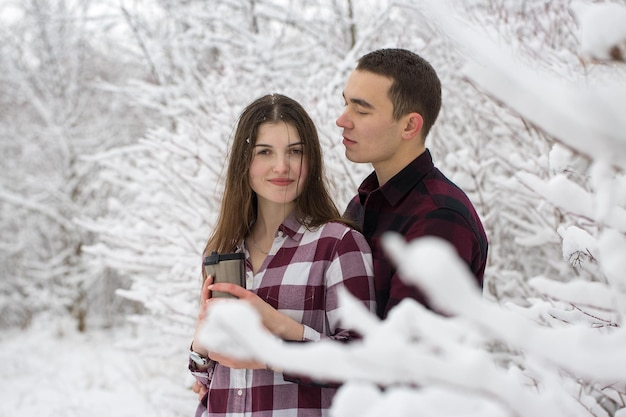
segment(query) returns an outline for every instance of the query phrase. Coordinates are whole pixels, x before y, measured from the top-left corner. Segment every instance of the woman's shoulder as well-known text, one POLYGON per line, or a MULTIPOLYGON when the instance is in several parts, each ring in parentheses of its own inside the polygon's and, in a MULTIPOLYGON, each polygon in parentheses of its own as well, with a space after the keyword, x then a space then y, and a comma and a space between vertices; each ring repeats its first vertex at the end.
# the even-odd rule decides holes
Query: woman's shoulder
POLYGON ((340 221, 329 221, 317 227, 308 230, 311 232, 318 235, 320 237, 335 237, 341 240, 345 235, 352 234, 356 234, 362 237, 362 234, 354 228, 340 221))

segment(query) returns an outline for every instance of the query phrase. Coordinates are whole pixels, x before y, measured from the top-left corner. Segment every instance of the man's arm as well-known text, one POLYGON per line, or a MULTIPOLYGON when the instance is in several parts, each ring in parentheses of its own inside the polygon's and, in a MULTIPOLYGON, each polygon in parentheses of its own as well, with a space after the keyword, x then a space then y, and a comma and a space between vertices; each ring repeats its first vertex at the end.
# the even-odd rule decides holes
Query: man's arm
MULTIPOLYGON (((484 254, 487 250, 482 248, 483 243, 479 239, 476 232, 472 226, 464 217, 454 210, 443 208, 431 211, 421 219, 411 224, 409 228, 402 234, 407 242, 425 236, 436 236, 448 241, 456 248, 458 254, 466 263, 476 278, 477 285, 482 286, 483 275, 486 261, 484 254)), ((430 306, 426 295, 413 285, 405 283, 395 272, 391 279, 389 300, 385 310, 385 317, 389 310, 405 298, 412 298, 429 308, 430 306)))

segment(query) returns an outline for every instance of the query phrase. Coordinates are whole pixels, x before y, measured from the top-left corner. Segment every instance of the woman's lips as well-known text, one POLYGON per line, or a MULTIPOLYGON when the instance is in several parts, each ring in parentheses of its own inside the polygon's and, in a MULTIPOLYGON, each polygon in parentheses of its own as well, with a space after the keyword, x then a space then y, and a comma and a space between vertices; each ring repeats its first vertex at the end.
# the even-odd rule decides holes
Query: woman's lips
POLYGON ((276 178, 274 179, 270 179, 269 182, 275 185, 280 186, 287 186, 294 182, 294 180, 287 178, 276 178))

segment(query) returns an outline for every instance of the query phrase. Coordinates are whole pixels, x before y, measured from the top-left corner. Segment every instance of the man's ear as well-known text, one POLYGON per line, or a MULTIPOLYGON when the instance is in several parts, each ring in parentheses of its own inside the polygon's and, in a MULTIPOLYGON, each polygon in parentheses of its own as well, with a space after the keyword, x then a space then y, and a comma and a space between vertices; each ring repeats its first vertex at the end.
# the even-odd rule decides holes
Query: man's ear
POLYGON ((413 112, 405 115, 406 121, 402 135, 403 139, 407 140, 412 139, 421 135, 421 131, 423 126, 423 118, 419 113, 413 112))

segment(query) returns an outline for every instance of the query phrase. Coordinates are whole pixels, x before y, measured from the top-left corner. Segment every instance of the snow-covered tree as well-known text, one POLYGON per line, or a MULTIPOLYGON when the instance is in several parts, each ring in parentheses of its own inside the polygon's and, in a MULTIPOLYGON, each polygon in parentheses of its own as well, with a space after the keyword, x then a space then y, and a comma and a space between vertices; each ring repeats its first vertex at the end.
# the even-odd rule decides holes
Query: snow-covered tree
MULTIPOLYGON (((327 103, 330 95, 337 110, 341 104, 341 93, 337 89, 344 80, 333 62, 343 59, 351 44, 349 11, 341 2, 323 1, 314 2, 294 1, 287 5, 280 1, 260 0, 242 3, 218 2, 209 9, 202 0, 180 3, 160 2, 158 11, 148 16, 140 10, 122 9, 134 42, 130 47, 150 68, 151 78, 117 86, 117 91, 135 103, 161 115, 139 143, 94 155, 92 159, 103 167, 102 181, 120 189, 119 196, 108 200, 109 215, 93 220, 83 218, 83 224, 99 236, 99 242, 86 250, 106 265, 130 277, 134 281, 131 289, 119 293, 146 306, 151 314, 134 317, 141 323, 162 328, 182 342, 155 341, 156 349, 184 349, 196 314, 200 277, 200 256, 219 208, 223 175, 230 141, 238 115, 249 102, 266 93, 279 92, 299 100, 318 121, 330 114, 327 103)), ((330 176, 339 179, 334 185, 345 202, 356 188, 359 177, 351 178, 353 170, 338 149, 338 135, 324 135, 330 176)), ((324 132, 330 130, 326 123, 318 122, 324 132)), ((352 58, 346 61, 345 68, 352 65, 352 58)))
POLYGON ((118 303, 113 290, 121 284, 115 272, 91 263, 92 258, 83 256, 83 246, 93 242, 93 235, 83 229, 74 221, 77 216, 96 216, 103 212, 101 197, 108 195, 109 187, 97 181, 96 166, 84 160, 83 156, 124 143, 142 130, 142 123, 133 119, 135 111, 97 86, 102 81, 115 82, 123 72, 123 60, 110 60, 103 52, 99 34, 89 13, 90 3, 34 1, 13 4, 12 12, 15 17, 3 24, 0 34, 2 53, 0 80, 3 92, 0 101, 0 146, 3 156, 1 160, 0 202, 2 237, 0 241, 0 263, 2 267, 0 286, 0 325, 27 325, 34 313, 49 311, 56 315, 70 313, 77 321, 77 327, 85 329, 88 312, 97 311, 102 318, 110 314, 118 303))
MULTIPOLYGON (((598 416, 624 404, 624 382, 603 368, 612 357, 608 351, 595 376, 570 363, 576 350, 557 361, 535 335, 557 330, 566 336, 553 346, 562 350, 573 344, 573 335, 605 335, 619 342, 624 320, 619 254, 623 253, 624 163, 622 124, 625 43, 622 28, 623 0, 593 2, 551 1, 478 0, 464 1, 289 0, 207 1, 148 0, 131 2, 47 1, 11 2, 13 18, 0 29, 0 148, 3 153, 0 186, 0 266, 0 325, 26 324, 35 312, 71 310, 83 327, 92 310, 115 309, 123 299, 136 301, 146 309, 136 321, 163 329, 162 340, 136 340, 163 354, 183 353, 191 336, 197 308, 200 254, 216 215, 229 142, 239 111, 256 97, 274 91, 299 99, 318 125, 336 201, 343 208, 370 167, 347 162, 335 120, 342 110, 342 88, 359 55, 380 47, 403 47, 420 53, 435 66, 443 82, 445 106, 427 142, 438 166, 467 192, 482 216, 491 243, 484 295, 490 303, 477 307, 486 317, 469 317, 456 309, 449 320, 409 304, 384 323, 361 316, 371 343, 397 326, 424 343, 391 338, 377 353, 414 351, 416 365, 441 364, 434 352, 444 352, 462 369, 472 364, 489 366, 501 387, 477 386, 462 380, 463 373, 443 372, 433 383, 432 374, 405 376, 427 389, 388 391, 389 396, 371 395, 383 408, 386 401, 418 395, 420 406, 441 399, 449 404, 462 400, 475 415, 528 415, 533 401, 560 415, 567 411, 598 416), (497 327, 525 330, 534 336, 523 342, 497 327), (450 386, 468 388, 450 402, 450 386), (113 289, 124 286, 122 277, 133 284, 112 298, 113 289), (535 392, 521 391, 522 384, 533 385, 535 392), (404 315, 420 319, 413 328, 404 315), (548 331, 537 333, 536 322, 548 331)), ((414 248, 398 245, 396 250, 411 258, 414 248)))

